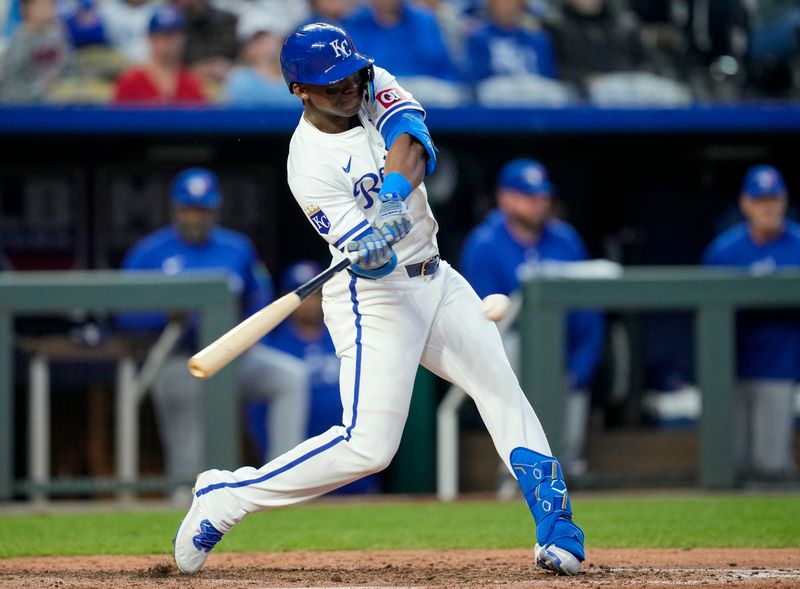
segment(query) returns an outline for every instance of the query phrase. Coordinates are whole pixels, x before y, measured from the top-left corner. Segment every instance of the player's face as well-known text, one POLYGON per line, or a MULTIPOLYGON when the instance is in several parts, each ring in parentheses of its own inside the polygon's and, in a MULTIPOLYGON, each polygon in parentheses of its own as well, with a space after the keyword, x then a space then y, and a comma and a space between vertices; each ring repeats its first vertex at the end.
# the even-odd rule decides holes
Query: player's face
POLYGON ((539 230, 549 219, 551 211, 551 198, 547 194, 532 195, 509 189, 502 189, 498 195, 498 206, 512 221, 520 224, 531 230, 539 230))
POLYGON ((294 92, 308 104, 311 109, 330 116, 347 118, 355 116, 359 111, 367 79, 366 70, 361 70, 333 84, 325 85, 298 84, 294 86, 294 92))
POLYGON ((781 232, 783 227, 787 208, 787 199, 785 195, 779 195, 754 199, 743 196, 740 201, 741 210, 751 227, 757 234, 768 235, 775 235, 781 232))
POLYGON ((175 206, 173 210, 174 222, 178 232, 181 238, 188 243, 199 244, 205 243, 208 239, 211 231, 215 225, 217 212, 213 209, 191 206, 175 206))

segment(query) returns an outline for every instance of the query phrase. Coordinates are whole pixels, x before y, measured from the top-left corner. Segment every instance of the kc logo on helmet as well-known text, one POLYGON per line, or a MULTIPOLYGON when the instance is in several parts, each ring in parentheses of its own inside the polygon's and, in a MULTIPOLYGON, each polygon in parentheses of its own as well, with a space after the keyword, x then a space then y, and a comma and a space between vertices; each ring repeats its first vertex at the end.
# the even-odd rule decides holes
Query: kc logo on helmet
POLYGON ((390 88, 382 91, 378 93, 376 97, 381 104, 387 108, 393 104, 402 100, 403 97, 399 90, 394 88, 390 88))
POLYGON ((333 49, 337 58, 345 57, 346 58, 352 54, 352 50, 348 46, 348 40, 336 39, 328 43, 333 49))

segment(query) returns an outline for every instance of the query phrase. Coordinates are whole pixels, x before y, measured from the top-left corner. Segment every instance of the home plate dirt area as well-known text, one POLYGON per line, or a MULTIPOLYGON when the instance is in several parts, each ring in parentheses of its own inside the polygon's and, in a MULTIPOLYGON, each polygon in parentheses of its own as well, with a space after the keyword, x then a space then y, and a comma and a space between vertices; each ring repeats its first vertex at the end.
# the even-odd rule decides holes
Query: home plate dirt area
POLYGON ((558 577, 532 567, 532 550, 465 550, 249 553, 213 553, 202 573, 191 577, 178 574, 169 555, 13 558, 0 560, 0 586, 4 589, 20 588, 91 589, 110 587, 117 589, 173 589, 311 587, 428 587, 443 588, 604 587, 667 588, 696 586, 705 589, 738 587, 751 588, 800 588, 800 549, 596 549, 590 548, 582 572, 574 577, 558 577))

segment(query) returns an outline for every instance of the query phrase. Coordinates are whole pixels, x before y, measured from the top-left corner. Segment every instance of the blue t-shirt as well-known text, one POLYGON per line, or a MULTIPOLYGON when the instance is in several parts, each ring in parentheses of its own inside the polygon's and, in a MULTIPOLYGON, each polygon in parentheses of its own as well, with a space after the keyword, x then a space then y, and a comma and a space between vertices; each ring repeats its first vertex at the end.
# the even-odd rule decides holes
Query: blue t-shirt
MULTIPOLYGON (((291 321, 284 321, 264 339, 271 346, 303 360, 307 369, 310 383, 310 401, 307 436, 312 437, 320 434, 337 425, 341 425, 343 410, 339 390, 339 377, 340 361, 336 354, 335 347, 328 331, 323 327, 319 337, 311 340, 304 338, 293 325, 291 321)), ((380 491, 380 480, 378 475, 370 475, 337 490, 338 493, 368 493, 380 491)), ((251 430, 259 441, 259 445, 265 444, 264 417, 255 417, 251 422, 251 430)))
POLYGON ((473 83, 479 82, 487 78, 500 75, 535 74, 548 78, 557 78, 557 69, 552 40, 545 31, 531 31, 521 28, 508 29, 489 23, 475 30, 467 39, 466 47, 468 68, 466 74, 473 83))
POLYGON ((398 77, 409 76, 428 76, 453 81, 457 80, 457 73, 447 49, 442 33, 434 16, 429 10, 403 1, 401 19, 396 25, 387 28, 377 22, 374 11, 370 6, 363 6, 341 24, 351 36, 359 52, 374 58, 376 63, 398 77))
POLYGON ((300 109, 301 103, 296 97, 288 91, 288 87, 282 78, 272 81, 266 79, 251 68, 245 67, 238 67, 233 69, 225 83, 225 101, 230 104, 245 105, 257 105, 288 106, 300 109))
MULTIPOLYGON (((800 379, 800 320, 795 312, 779 310, 742 312, 737 314, 737 356, 738 376, 742 378, 765 379, 800 379)), ((762 244, 754 243, 749 233, 747 223, 741 223, 720 234, 708 247, 704 253, 702 263, 708 266, 725 266, 745 269, 754 273, 763 274, 782 268, 800 268, 800 225, 788 220, 782 235, 773 241, 762 244)))
MULTIPOLYGON (((478 226, 468 236, 461 258, 461 271, 481 298, 493 293, 509 295, 519 289, 521 273, 527 265, 545 261, 580 261, 588 259, 582 240, 572 226, 562 221, 552 220, 546 224, 537 243, 524 244, 517 241, 508 230, 505 217, 499 210, 495 210, 478 226)), ((567 314, 567 366, 574 388, 584 388, 589 385, 599 361, 603 343, 604 318, 601 313, 589 310, 574 310, 567 314)))
MULTIPOLYGON (((193 274, 225 274, 232 291, 238 294, 241 302, 242 317, 248 317, 271 301, 274 295, 271 279, 258 259, 252 242, 243 234, 219 227, 213 229, 207 242, 203 244, 191 244, 182 240, 174 226, 170 225, 162 228, 143 238, 130 249, 123 260, 122 268, 131 271, 155 270, 170 276, 193 274)), ((166 324, 166 315, 162 312, 123 313, 117 316, 117 325, 123 329, 138 330, 159 330, 166 324)))

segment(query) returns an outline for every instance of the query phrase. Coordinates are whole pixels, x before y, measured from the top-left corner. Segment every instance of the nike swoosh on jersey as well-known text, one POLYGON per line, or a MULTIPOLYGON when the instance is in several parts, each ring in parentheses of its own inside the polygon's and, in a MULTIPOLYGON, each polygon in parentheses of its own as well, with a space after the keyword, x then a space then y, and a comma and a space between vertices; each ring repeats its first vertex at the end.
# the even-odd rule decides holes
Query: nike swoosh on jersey
POLYGON ((342 167, 342 168, 345 173, 349 173, 351 167, 352 157, 351 155, 346 166, 342 167))

